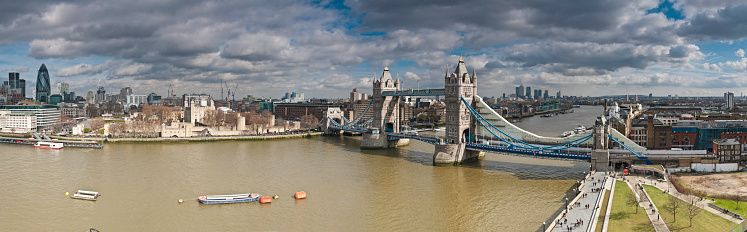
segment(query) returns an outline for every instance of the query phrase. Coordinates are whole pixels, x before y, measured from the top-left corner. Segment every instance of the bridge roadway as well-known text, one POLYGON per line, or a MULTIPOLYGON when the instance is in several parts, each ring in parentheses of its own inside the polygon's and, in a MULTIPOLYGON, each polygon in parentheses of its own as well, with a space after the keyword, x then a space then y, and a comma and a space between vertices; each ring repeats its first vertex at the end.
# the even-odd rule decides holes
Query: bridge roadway
MULTIPOLYGON (((566 159, 581 160, 589 160, 591 148, 578 148, 565 152, 543 151, 515 148, 482 141, 482 143, 466 143, 467 149, 474 150, 496 152, 503 152, 520 154, 529 156, 566 159)), ((660 161, 675 161, 681 159, 685 159, 701 157, 708 157, 707 152, 700 150, 647 150, 642 152, 647 156, 649 160, 660 161)), ((394 140, 402 138, 406 138, 418 140, 435 145, 443 137, 432 135, 427 135, 405 132, 403 133, 388 133, 389 140, 394 140)), ((638 160, 638 157, 627 150, 621 149, 610 149, 610 160, 615 162, 626 161, 631 161, 638 160)))
POLYGON ((444 96, 445 94, 445 89, 418 89, 414 90, 412 89, 407 89, 409 90, 386 91, 382 91, 382 96, 444 96))

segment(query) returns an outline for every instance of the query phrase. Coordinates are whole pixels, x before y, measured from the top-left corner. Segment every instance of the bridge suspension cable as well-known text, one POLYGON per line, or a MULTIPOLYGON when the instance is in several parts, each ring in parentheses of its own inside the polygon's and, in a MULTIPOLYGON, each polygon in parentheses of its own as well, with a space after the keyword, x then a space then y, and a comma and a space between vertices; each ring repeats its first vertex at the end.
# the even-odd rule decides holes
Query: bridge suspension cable
POLYGON ((346 123, 347 124, 358 124, 361 119, 364 117, 371 106, 373 102, 373 100, 370 100, 368 104, 364 111, 353 120, 352 121, 348 119, 344 116, 342 116, 342 118, 346 123))
POLYGON ((467 106, 470 112, 480 124, 484 128, 494 136, 513 147, 517 147, 525 149, 536 150, 550 150, 554 151, 567 149, 573 147, 578 146, 592 137, 592 134, 566 143, 557 145, 549 146, 539 146, 527 143, 511 136, 496 127, 486 119, 479 114, 462 96, 461 98, 462 102, 467 106), (496 135, 495 131, 500 132, 496 135), (502 135, 504 136, 499 136, 498 134, 502 135))
POLYGON ((607 136, 614 141, 620 145, 624 148, 629 151, 635 155, 641 160, 645 161, 648 164, 654 164, 647 159, 649 158, 645 156, 640 154, 627 146, 623 143, 618 140, 611 135, 608 134, 607 136))

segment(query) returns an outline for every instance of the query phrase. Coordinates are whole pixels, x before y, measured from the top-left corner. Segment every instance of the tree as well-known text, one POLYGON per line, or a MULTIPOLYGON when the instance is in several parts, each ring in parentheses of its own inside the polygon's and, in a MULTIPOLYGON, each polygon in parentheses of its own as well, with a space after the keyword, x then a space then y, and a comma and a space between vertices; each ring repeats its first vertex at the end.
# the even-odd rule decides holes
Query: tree
POLYGON ((97 104, 86 104, 85 108, 86 116, 90 117, 99 116, 99 108, 97 104))
POLYGON ((141 105, 140 109, 141 113, 145 116, 143 117, 147 119, 150 118, 153 114, 154 116, 155 110, 153 105, 141 105))
POLYGON ((311 115, 305 115, 300 118, 301 126, 304 129, 310 129, 316 127, 319 121, 315 116, 311 115))
POLYGON ((95 118, 88 120, 90 130, 92 131, 96 130, 103 126, 104 122, 102 118, 95 118))
POLYGON ((681 208, 681 201, 677 198, 671 195, 669 195, 668 201, 664 206, 664 210, 673 214, 673 222, 676 222, 676 215, 677 211, 681 208))
POLYGON ((690 227, 694 226, 692 224, 692 220, 701 213, 703 209, 697 206, 695 202, 695 196, 691 195, 687 195, 690 199, 690 204, 686 204, 685 210, 686 210, 687 217, 689 218, 690 226, 690 227))
POLYGON ((221 111, 221 117, 223 118, 223 122, 225 125, 232 126, 232 127, 237 125, 237 119, 239 115, 236 113, 222 113, 221 111))
POLYGON ((201 121, 199 122, 207 126, 214 126, 219 122, 218 117, 218 111, 210 109, 209 109, 204 112, 204 115, 201 121))
POLYGON ((736 203, 736 207, 735 210, 739 210, 739 205, 741 194, 741 192, 738 192, 737 195, 736 203))
POLYGON ((166 122, 170 123, 172 111, 170 107, 166 106, 159 106, 155 109, 155 113, 161 122, 166 122))
POLYGON ((418 122, 424 122, 428 120, 428 114, 424 112, 420 112, 422 113, 417 114, 416 118, 418 122))
POLYGON ((626 203, 628 206, 635 207, 636 209, 636 215, 638 212, 638 208, 641 208, 639 207, 638 206, 638 201, 635 195, 632 191, 626 193, 626 203))

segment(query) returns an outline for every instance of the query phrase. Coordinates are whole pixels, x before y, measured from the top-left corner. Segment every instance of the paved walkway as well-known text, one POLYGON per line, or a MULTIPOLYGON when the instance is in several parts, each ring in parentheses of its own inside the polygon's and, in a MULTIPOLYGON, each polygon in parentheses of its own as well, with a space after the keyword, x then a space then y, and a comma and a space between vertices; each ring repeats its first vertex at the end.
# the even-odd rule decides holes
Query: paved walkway
POLYGON ((570 205, 565 216, 560 219, 563 224, 557 223, 552 230, 560 232, 565 231, 589 231, 595 229, 590 227, 597 218, 592 218, 601 206, 600 198, 603 198, 604 194, 604 187, 609 188, 611 178, 607 178, 607 174, 604 172, 596 172, 587 179, 584 180, 584 184, 580 191, 585 194, 585 196, 577 197, 575 203, 573 199, 567 199, 570 205), (583 223, 576 223, 580 220, 583 223), (601 191, 596 190, 601 188, 601 191))
MULTIPOLYGON (((645 200, 638 203, 644 208, 645 213, 647 213, 650 220, 654 227, 657 232, 668 232, 670 231, 665 223, 665 221, 660 217, 659 212, 656 205, 655 206, 651 200, 647 196, 645 200)), ((627 183, 628 181, 633 188, 637 188, 638 184, 645 179, 635 176, 626 176, 625 179, 627 183)), ((641 190, 640 194, 644 194, 641 190)))

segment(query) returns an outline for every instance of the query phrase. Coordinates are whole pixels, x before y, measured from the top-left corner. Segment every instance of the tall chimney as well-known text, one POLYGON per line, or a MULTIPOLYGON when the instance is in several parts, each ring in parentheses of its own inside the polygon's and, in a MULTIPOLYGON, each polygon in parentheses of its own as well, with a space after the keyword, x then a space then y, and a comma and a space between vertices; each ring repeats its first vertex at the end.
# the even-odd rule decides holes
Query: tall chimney
POLYGON ((604 112, 607 112, 607 99, 604 99, 604 112))

